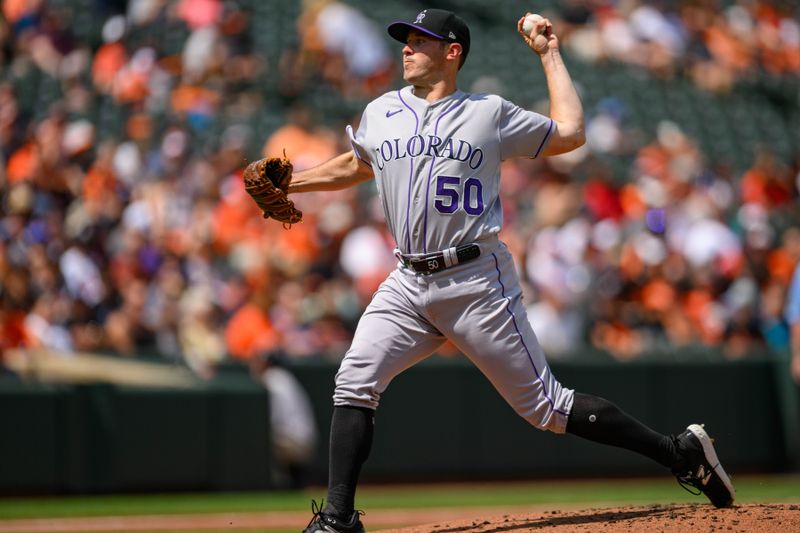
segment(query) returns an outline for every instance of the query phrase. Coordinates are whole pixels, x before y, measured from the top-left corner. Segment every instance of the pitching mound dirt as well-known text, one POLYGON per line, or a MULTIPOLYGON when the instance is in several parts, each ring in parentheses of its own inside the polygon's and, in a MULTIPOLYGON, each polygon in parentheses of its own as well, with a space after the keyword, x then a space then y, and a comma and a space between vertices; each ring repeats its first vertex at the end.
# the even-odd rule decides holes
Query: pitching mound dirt
POLYGON ((478 532, 485 533, 541 531, 554 531, 565 532, 586 531, 611 533, 624 532, 629 533, 645 531, 674 532, 702 531, 743 532, 781 532, 800 531, 800 504, 753 504, 741 505, 726 509, 716 509, 706 504, 691 505, 680 505, 591 509, 579 511, 553 511, 520 515, 505 515, 489 517, 483 520, 454 521, 430 524, 400 529, 385 530, 381 533, 455 533, 478 532))

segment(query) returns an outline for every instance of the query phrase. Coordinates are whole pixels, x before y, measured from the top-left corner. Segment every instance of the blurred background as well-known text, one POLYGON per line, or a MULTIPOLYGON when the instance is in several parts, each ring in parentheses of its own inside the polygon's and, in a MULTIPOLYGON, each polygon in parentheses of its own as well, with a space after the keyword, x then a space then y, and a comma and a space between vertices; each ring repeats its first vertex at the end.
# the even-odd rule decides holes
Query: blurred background
MULTIPOLYGON (((349 148, 343 128, 356 124, 367 101, 400 84, 400 48, 384 33, 387 22, 409 19, 426 6, 454 9, 471 25, 473 47, 460 79, 463 90, 495 93, 546 115, 547 93, 540 65, 514 32, 518 16, 533 10, 551 19, 587 112, 587 144, 560 157, 504 162, 501 183, 505 227, 501 235, 516 257, 532 325, 563 383, 614 397, 650 422, 685 424, 691 408, 722 418, 741 453, 730 457, 749 470, 789 470, 797 449, 797 404, 787 365, 791 339, 790 284, 800 257, 800 8, 790 0, 603 0, 380 2, 361 0, 2 0, 0 42, 0 410, 24 428, 0 443, 0 488, 50 492, 177 488, 296 486, 323 479, 332 375, 372 294, 396 263, 372 182, 343 192, 294 196, 306 218, 289 231, 262 217, 240 182, 248 161, 286 153, 297 169, 309 168, 349 148), (144 439, 159 416, 173 448, 144 439), (163 470, 186 456, 188 445, 198 463, 176 473, 163 470)), ((410 420, 434 404, 455 418, 448 435, 462 444, 459 421, 494 420, 496 395, 453 347, 445 346, 433 361, 398 381, 396 416, 410 420), (412 391, 427 381, 423 399, 412 391)), ((432 477, 469 477, 475 454, 509 459, 471 471, 484 477, 548 473, 541 463, 515 463, 486 440, 483 448, 441 458, 432 477)), ((373 477, 402 478, 404 464, 379 458, 399 437, 379 434, 373 477)), ((597 472, 632 463, 628 470, 648 467, 610 453, 597 472)), ((409 456, 409 464, 435 460, 409 456)))

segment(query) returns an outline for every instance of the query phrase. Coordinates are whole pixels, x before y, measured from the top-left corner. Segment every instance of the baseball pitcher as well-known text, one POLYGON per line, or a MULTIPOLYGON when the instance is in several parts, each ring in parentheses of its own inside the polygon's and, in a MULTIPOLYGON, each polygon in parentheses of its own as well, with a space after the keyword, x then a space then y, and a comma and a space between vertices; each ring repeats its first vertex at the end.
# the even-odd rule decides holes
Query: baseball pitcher
MULTIPOLYGON (((559 51, 559 42, 550 21, 539 16, 519 18, 516 30, 544 69, 550 101, 549 117, 524 109, 496 95, 466 93, 457 88, 457 74, 469 55, 471 41, 467 24, 453 12, 427 8, 409 21, 393 22, 387 29, 390 36, 402 43, 403 77, 407 85, 383 95, 366 106, 357 131, 347 128, 352 150, 314 168, 290 175, 288 193, 342 189, 374 179, 389 228, 396 242, 398 266, 381 285, 363 315, 337 375, 330 443, 328 497, 325 507, 312 503, 313 517, 304 533, 351 533, 365 531, 354 501, 359 472, 370 451, 373 431, 373 415, 382 394, 396 375, 428 356, 449 338, 485 375, 515 411, 537 429, 570 434, 643 453, 671 470, 681 483, 704 493, 716 507, 730 506, 735 495, 730 479, 718 461, 711 439, 701 426, 693 423, 677 437, 656 433, 606 400, 566 388, 553 376, 526 316, 520 285, 511 254, 497 236, 502 226, 502 210, 498 195, 501 162, 507 158, 552 156, 570 151, 584 144, 584 117, 581 103, 559 51)), ((264 206, 265 217, 276 211, 264 206)), ((295 223, 298 216, 282 221, 295 223)))

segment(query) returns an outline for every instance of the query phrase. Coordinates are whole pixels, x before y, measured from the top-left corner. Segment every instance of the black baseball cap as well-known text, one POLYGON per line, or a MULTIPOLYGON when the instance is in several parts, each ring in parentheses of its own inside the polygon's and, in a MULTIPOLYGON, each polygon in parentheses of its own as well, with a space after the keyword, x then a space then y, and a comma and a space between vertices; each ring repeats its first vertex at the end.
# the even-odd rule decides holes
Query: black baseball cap
POLYGON ((396 40, 405 44, 407 40, 408 33, 413 29, 448 42, 456 42, 462 45, 462 65, 470 49, 470 33, 467 24, 458 16, 452 12, 440 9, 427 9, 420 12, 412 22, 398 21, 392 23, 387 26, 387 30, 390 36, 396 40))

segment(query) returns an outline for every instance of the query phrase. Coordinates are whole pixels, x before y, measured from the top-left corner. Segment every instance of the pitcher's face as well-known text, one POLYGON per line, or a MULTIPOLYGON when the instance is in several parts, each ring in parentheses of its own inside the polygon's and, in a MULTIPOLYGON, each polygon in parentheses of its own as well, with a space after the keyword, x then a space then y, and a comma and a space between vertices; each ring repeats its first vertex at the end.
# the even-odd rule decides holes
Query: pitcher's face
POLYGON ((445 57, 447 53, 449 43, 432 37, 417 31, 413 30, 409 32, 406 44, 402 49, 403 57, 403 76, 405 81, 415 86, 432 84, 440 80, 444 76, 445 57))

